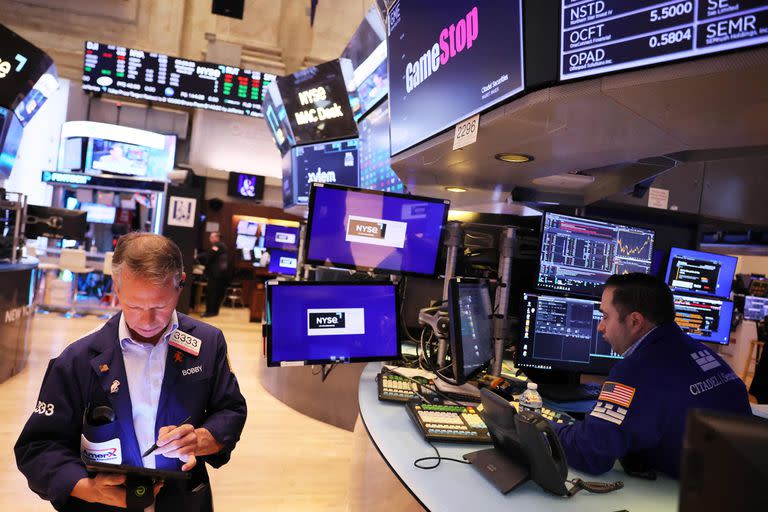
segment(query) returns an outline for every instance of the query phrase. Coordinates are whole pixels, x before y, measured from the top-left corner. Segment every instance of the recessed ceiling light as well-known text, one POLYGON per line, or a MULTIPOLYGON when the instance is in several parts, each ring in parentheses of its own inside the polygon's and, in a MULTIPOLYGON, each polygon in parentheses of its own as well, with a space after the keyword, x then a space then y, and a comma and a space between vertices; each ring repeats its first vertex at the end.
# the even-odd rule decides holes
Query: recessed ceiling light
POLYGON ((495 158, 498 160, 511 163, 522 163, 529 162, 535 159, 531 156, 522 154, 508 153, 500 153, 495 155, 495 158))
POLYGON ((445 187, 445 190, 451 192, 460 193, 465 192, 468 190, 465 188, 456 186, 452 186, 450 187, 445 187))

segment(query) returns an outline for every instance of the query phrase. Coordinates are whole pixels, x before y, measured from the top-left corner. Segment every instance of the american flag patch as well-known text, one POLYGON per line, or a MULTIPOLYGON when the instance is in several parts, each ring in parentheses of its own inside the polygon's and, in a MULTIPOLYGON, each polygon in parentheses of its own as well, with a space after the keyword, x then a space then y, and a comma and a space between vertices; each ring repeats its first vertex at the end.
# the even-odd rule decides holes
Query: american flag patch
POLYGON ((606 381, 603 386, 597 400, 608 401, 623 407, 629 407, 635 393, 635 388, 630 387, 619 383, 606 381))
POLYGON ((707 371, 720 366, 720 364, 710 352, 706 350, 702 350, 702 351, 691 353, 691 356, 694 360, 700 367, 703 371, 707 371))
POLYGON ((619 406, 610 402, 598 401, 590 414, 592 416, 608 421, 617 425, 622 425, 628 411, 627 409, 619 406))

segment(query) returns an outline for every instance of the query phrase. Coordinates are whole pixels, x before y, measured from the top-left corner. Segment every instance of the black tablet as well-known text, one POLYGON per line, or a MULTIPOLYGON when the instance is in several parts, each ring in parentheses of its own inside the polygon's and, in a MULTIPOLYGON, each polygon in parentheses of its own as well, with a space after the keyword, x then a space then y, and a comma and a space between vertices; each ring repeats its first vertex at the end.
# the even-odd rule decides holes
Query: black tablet
POLYGON ((88 470, 91 471, 107 473, 114 473, 147 477, 157 480, 185 480, 190 478, 190 472, 162 470, 127 465, 104 463, 105 462, 84 461, 88 470))

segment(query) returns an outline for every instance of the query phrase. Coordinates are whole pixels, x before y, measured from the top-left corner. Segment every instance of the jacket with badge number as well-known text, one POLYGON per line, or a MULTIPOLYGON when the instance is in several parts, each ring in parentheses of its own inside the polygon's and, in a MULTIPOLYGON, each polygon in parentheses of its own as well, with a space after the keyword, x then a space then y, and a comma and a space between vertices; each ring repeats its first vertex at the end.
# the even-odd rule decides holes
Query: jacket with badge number
POLYGON ((608 376, 595 406, 585 419, 572 425, 553 424, 566 454, 568 464, 578 470, 594 474, 600 474, 612 469, 617 459, 622 459, 625 469, 629 465, 640 470, 659 470, 673 477, 679 476, 686 417, 689 409, 700 408, 742 414, 751 414, 745 385, 721 358, 704 345, 688 336, 673 321, 659 326, 644 339, 632 354, 615 365, 608 376))
MULTIPOLYGON (((148 447, 139 447, 134 430, 130 397, 127 380, 118 333, 120 312, 98 330, 70 345, 60 355, 49 363, 40 392, 37 406, 24 427, 15 447, 17 465, 28 480, 30 488, 44 499, 51 501, 56 509, 66 511, 92 510, 96 511, 121 510, 106 505, 87 503, 69 495, 77 482, 88 475, 80 454, 84 412, 88 406, 107 405, 115 412, 115 432, 119 432, 122 464, 142 466, 141 452, 148 447), (125 383, 112 392, 114 381, 125 383)), ((200 340, 199 354, 195 356, 169 346, 159 401, 155 427, 156 436, 162 426, 175 424, 190 415, 193 426, 206 428, 223 447, 218 453, 198 458, 198 464, 192 469, 190 481, 167 481, 156 498, 156 511, 172 510, 199 511, 212 510, 212 499, 205 462, 216 468, 226 463, 240 437, 246 418, 246 404, 235 377, 229 366, 226 343, 221 330, 178 313, 179 325, 178 330, 200 340)), ((158 455, 155 460, 157 469, 180 471, 182 461, 158 455)))

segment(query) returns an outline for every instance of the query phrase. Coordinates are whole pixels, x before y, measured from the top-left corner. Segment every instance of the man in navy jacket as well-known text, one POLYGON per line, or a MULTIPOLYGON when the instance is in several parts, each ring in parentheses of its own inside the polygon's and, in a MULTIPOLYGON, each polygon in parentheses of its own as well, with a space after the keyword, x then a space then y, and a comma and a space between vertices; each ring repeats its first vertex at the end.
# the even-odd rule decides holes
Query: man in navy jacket
POLYGON ((179 247, 163 236, 135 232, 120 238, 113 259, 113 272, 122 311, 104 325, 66 348, 60 356, 50 361, 36 407, 15 445, 17 465, 27 478, 31 489, 59 510, 108 510, 127 506, 123 475, 87 474, 84 460, 190 472, 189 481, 166 481, 162 487, 156 486, 155 510, 212 511, 212 497, 204 461, 216 468, 227 462, 240 436, 246 417, 246 404, 229 365, 225 340, 220 330, 174 311, 185 278, 179 247), (115 418, 105 423, 88 421, 96 407, 109 407, 115 418), (156 441, 158 447, 151 455, 141 457, 156 441))
POLYGON ((611 470, 618 458, 627 471, 643 473, 659 470, 671 476, 679 476, 686 415, 689 409, 700 408, 743 414, 751 414, 745 385, 722 359, 707 347, 683 333, 675 322, 674 300, 669 288, 656 278, 643 274, 613 275, 606 283, 601 302, 603 317, 598 328, 612 348, 625 357, 613 367, 590 414, 582 421, 570 426, 554 425, 565 451, 569 465, 581 471, 598 474, 611 470))

